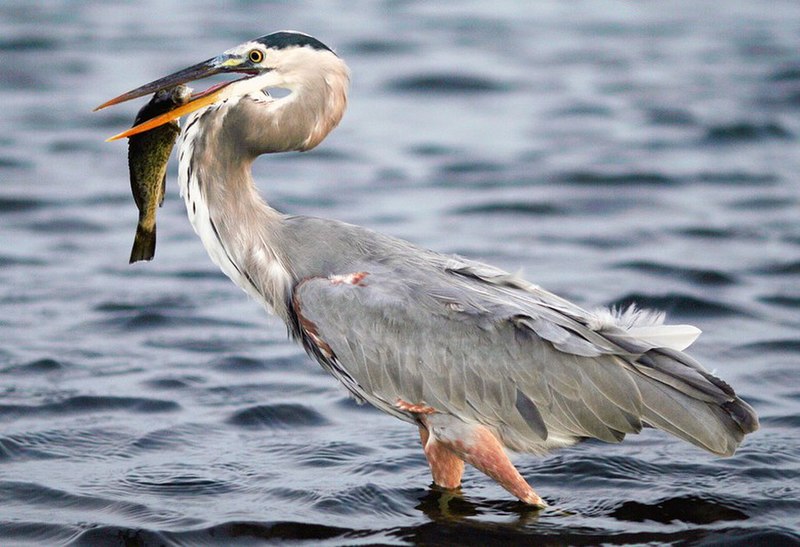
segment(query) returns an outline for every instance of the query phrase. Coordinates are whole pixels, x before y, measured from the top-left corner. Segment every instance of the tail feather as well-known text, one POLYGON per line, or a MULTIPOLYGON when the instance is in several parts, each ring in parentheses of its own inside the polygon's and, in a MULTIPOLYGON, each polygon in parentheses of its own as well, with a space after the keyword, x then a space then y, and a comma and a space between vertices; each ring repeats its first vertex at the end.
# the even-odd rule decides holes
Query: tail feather
POLYGON ((731 419, 738 424, 744 434, 749 434, 759 429, 759 423, 757 415, 751 406, 737 397, 735 400, 725 403, 721 406, 731 419))
POLYGON ((735 393, 728 384, 710 374, 697 363, 686 355, 678 351, 666 348, 660 348, 641 355, 633 365, 639 372, 660 382, 669 385, 693 398, 709 402, 723 403, 735 397, 735 393))
POLYGON ((697 368, 697 363, 678 351, 660 349, 650 351, 634 365, 641 375, 637 375, 637 383, 643 398, 642 417, 643 421, 718 455, 725 456, 733 455, 745 435, 759 429, 758 417, 752 407, 740 399, 729 385, 704 370, 697 368))

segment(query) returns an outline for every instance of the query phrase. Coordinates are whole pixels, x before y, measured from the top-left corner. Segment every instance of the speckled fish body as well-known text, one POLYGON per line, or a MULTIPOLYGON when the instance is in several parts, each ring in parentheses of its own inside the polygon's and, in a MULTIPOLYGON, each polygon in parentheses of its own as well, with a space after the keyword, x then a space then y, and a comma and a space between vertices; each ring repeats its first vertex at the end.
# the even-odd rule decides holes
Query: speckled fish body
MULTIPOLYGON (((128 155, 131 189, 139 214, 138 224, 129 262, 132 263, 143 260, 150 260, 154 257, 156 242, 156 217, 157 209, 163 202, 165 192, 166 172, 168 161, 180 130, 178 122, 174 121, 129 138, 128 155)), ((186 103, 191 95, 191 89, 182 84, 171 89, 161 90, 154 94, 152 98, 137 114, 134 125, 137 125, 186 103)))

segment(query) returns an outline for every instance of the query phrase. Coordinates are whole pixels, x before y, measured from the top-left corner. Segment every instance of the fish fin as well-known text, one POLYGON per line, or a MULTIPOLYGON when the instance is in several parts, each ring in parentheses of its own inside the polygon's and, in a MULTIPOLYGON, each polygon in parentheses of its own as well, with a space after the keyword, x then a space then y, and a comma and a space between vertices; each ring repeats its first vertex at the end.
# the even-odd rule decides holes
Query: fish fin
POLYGON ((156 241, 156 229, 154 225, 151 231, 138 224, 136 233, 129 261, 130 264, 140 261, 149 261, 153 259, 155 253, 156 241))

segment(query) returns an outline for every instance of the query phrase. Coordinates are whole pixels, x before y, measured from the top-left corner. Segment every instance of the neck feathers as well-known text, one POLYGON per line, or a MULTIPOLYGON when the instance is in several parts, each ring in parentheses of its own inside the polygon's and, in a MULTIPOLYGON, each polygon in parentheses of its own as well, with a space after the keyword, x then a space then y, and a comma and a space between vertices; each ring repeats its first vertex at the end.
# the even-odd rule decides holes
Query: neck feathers
POLYGON ((287 316, 286 301, 293 285, 292 276, 285 266, 286 260, 279 252, 282 247, 279 243, 283 216, 261 199, 251 179, 249 163, 240 158, 238 163, 223 149, 216 158, 212 131, 202 132, 202 121, 191 117, 182 136, 179 157, 179 181, 189 219, 212 260, 230 279, 273 313, 282 317, 287 316))
MULTIPOLYGON (((307 90, 309 97, 312 93, 317 96, 312 99, 322 106, 310 128, 308 136, 299 150, 306 151, 315 147, 338 125, 341 120, 347 105, 347 95, 349 80, 349 72, 343 64, 343 70, 327 75, 311 89, 307 90)), ((297 99, 292 106, 299 110, 305 108, 311 100, 302 101, 303 93, 299 91, 297 99)))
POLYGON ((260 92, 248 94, 240 99, 236 105, 231 107, 229 113, 231 129, 238 132, 238 142, 247 143, 248 150, 254 156, 269 153, 292 151, 307 151, 317 146, 340 122, 346 108, 349 82, 349 70, 335 55, 330 54, 324 71, 318 65, 313 69, 299 68, 294 71, 293 77, 285 84, 291 94, 275 100, 260 92))
POLYGON ((346 106, 349 70, 333 53, 312 69, 294 70, 295 78, 286 82, 292 93, 284 98, 274 99, 257 89, 256 78, 251 79, 246 94, 216 103, 192 115, 182 132, 179 156, 179 179, 189 218, 212 259, 233 281, 279 316, 288 317, 286 303, 295 280, 290 269, 292 248, 282 243, 284 216, 270 207, 260 196, 252 180, 250 168, 253 160, 261 154, 296 150, 303 151, 316 147, 340 121, 346 106))

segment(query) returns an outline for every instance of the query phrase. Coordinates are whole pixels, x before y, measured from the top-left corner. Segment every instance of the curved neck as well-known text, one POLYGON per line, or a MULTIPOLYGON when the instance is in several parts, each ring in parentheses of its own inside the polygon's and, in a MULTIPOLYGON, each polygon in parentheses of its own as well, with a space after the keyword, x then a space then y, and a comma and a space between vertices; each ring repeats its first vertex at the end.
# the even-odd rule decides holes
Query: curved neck
POLYGON ((251 163, 261 154, 313 148, 339 123, 345 108, 349 72, 344 64, 336 59, 327 70, 304 74, 297 84, 288 83, 293 93, 281 99, 273 99, 259 91, 214 104, 190 117, 182 133, 179 156, 179 180, 190 220, 212 259, 233 281, 279 316, 288 319, 287 302, 296 280, 292 270, 292 245, 287 244, 283 231, 284 216, 269 206, 258 193, 251 176, 251 163))
MULTIPOLYGON (((235 97, 209 108, 219 112, 220 125, 219 145, 232 147, 231 152, 245 156, 251 160, 261 154, 292 151, 306 151, 315 147, 338 125, 346 109, 349 80, 349 71, 342 61, 331 54, 324 67, 295 69, 296 74, 280 86, 290 90, 290 95, 277 99, 271 98, 260 90, 235 97)), ((275 81, 269 72, 265 74, 262 81, 255 77, 253 82, 245 81, 243 90, 275 81)))
POLYGON ((286 300, 295 280, 285 265, 286 259, 281 253, 280 233, 284 216, 270 207, 259 195, 252 180, 249 161, 241 157, 238 162, 222 148, 217 155, 213 143, 212 132, 203 134, 201 139, 192 141, 191 127, 187 124, 187 131, 181 146, 181 152, 185 158, 179 167, 181 191, 190 221, 212 260, 230 278, 240 287, 266 306, 268 310, 282 317, 287 316, 286 300))

